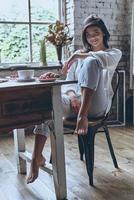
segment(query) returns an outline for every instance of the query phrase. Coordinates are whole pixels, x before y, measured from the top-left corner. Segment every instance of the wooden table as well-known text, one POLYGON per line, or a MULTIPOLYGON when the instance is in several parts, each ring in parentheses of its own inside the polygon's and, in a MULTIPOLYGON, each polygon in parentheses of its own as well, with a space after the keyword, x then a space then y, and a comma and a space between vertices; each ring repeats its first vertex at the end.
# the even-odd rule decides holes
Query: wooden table
POLYGON ((16 81, 9 81, 4 83, 0 83, 0 131, 8 129, 14 129, 14 137, 16 153, 18 172, 24 174, 26 173, 26 158, 25 139, 24 128, 30 125, 38 124, 44 121, 44 120, 52 118, 54 121, 54 131, 51 136, 52 166, 52 170, 46 169, 46 171, 53 174, 56 196, 57 200, 62 200, 67 198, 66 180, 65 163, 64 146, 63 129, 61 101, 61 84, 67 84, 75 82, 68 81, 46 82, 39 82, 38 80, 34 82, 25 82, 21 83, 16 81))

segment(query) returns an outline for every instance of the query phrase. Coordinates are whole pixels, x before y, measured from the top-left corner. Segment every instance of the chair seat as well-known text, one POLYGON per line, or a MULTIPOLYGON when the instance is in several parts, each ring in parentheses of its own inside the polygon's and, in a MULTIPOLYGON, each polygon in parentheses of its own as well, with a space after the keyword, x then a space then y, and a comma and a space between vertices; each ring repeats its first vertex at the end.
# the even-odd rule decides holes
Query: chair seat
MULTIPOLYGON (((99 116, 101 117, 92 118, 88 118, 88 126, 93 126, 98 124, 102 122, 102 120, 106 117, 104 116, 99 116)), ((75 117, 72 117, 70 118, 63 119, 65 120, 63 122, 65 126, 75 126, 76 124, 77 118, 75 117)))

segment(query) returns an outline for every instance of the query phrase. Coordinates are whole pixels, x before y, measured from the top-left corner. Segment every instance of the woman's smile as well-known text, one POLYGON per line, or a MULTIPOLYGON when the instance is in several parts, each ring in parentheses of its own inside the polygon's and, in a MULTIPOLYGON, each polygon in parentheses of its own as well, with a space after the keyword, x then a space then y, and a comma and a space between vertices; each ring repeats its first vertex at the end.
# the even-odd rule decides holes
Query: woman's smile
POLYGON ((99 27, 95 26, 90 26, 92 27, 88 27, 86 30, 86 34, 87 42, 92 46, 92 50, 95 51, 101 50, 105 48, 103 40, 104 35, 102 31, 99 27))
POLYGON ((93 45, 97 45, 98 44, 98 40, 93 40, 92 43, 93 45))

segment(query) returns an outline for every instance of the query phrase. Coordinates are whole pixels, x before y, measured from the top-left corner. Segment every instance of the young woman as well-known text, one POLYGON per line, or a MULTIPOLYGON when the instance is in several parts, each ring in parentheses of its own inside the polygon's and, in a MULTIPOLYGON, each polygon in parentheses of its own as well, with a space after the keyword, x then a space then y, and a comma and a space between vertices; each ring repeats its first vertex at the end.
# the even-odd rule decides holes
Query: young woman
MULTIPOLYGON (((78 84, 74 84, 64 85, 62 88, 62 95, 63 115, 64 117, 73 116, 77 116, 77 121, 75 133, 80 134, 86 134, 88 127, 88 116, 93 117, 101 116, 107 113, 110 107, 113 93, 111 85, 111 81, 115 70, 121 57, 121 51, 115 48, 109 49, 108 42, 110 35, 102 19, 93 16, 89 16, 84 22, 84 27, 82 33, 82 38, 84 49, 75 52, 65 63, 63 69, 63 73, 67 73, 66 80, 78 80, 78 84)), ((32 160, 31 166, 31 170, 28 178, 26 183, 31 183, 38 177, 39 167, 44 164, 45 160, 42 154, 43 148, 47 139, 47 137, 50 131, 51 127, 52 121, 47 121, 40 125, 37 125, 34 131, 36 135, 35 136, 35 142, 32 160)), ((56 74, 49 72, 40 77, 45 78, 54 77, 56 74)))

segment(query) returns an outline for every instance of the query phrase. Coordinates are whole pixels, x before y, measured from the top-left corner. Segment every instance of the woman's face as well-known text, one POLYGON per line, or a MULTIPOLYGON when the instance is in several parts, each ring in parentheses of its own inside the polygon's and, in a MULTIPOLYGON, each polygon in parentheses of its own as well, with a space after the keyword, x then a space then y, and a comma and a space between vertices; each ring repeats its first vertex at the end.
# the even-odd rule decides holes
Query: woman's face
POLYGON ((105 48, 103 40, 104 34, 100 28, 96 26, 90 26, 92 27, 88 27, 86 30, 86 38, 88 43, 92 46, 92 50, 95 51, 104 50, 105 48))

